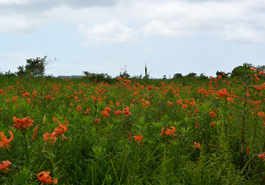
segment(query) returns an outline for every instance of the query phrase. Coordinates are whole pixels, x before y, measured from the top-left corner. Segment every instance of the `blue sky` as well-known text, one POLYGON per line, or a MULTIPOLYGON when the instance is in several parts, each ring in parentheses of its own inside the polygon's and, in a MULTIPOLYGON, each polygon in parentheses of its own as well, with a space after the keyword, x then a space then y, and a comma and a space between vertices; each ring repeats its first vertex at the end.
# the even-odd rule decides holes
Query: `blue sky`
POLYGON ((153 0, 43 0, 0 0, 0 72, 9 71, 16 72, 18 66, 26 64, 26 59, 47 56, 51 63, 45 73, 55 76, 62 75, 82 75, 83 70, 95 73, 107 73, 113 77, 118 75, 124 66, 130 75, 137 75, 144 74, 145 63, 152 78, 161 78, 165 75, 172 77, 176 72, 185 75, 191 72, 214 76, 217 71, 231 72, 233 68, 247 62, 256 65, 265 65, 265 45, 264 41, 265 33, 265 0, 153 0))

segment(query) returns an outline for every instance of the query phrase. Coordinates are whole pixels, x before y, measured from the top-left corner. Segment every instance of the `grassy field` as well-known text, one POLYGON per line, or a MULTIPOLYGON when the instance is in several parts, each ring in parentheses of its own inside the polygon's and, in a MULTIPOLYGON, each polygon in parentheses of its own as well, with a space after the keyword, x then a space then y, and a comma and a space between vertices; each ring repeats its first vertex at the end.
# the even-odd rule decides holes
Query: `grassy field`
POLYGON ((28 78, 9 77, 1 76, 0 89, 0 129, 1 133, 0 148, 0 184, 32 185, 37 184, 55 183, 68 185, 89 184, 95 185, 100 184, 159 184, 168 185, 186 184, 190 185, 207 184, 265 184, 265 165, 263 160, 265 149, 265 97, 264 92, 265 84, 261 74, 255 77, 254 73, 237 79, 222 76, 205 80, 194 78, 187 80, 133 80, 121 78, 110 84, 103 82, 93 82, 82 79, 28 78))

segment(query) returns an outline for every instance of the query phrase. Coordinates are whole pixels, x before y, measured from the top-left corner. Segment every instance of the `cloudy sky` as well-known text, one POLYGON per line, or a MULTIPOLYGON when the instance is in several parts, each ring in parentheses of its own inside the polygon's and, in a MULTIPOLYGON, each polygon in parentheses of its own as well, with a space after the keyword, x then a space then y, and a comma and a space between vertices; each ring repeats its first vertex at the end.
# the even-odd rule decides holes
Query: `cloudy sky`
POLYGON ((265 65, 265 0, 259 0, 0 0, 0 72, 9 71, 16 72, 18 66, 26 64, 26 59, 47 56, 51 64, 46 72, 55 76, 62 75, 82 75, 83 71, 98 73, 107 73, 113 77, 118 75, 125 66, 128 73, 132 75, 144 74, 145 63, 152 78, 161 78, 165 75, 172 77, 176 72, 185 75, 191 72, 199 74, 203 73, 208 76, 213 75, 218 71, 231 72, 234 67, 241 65, 245 62, 255 65, 265 65))

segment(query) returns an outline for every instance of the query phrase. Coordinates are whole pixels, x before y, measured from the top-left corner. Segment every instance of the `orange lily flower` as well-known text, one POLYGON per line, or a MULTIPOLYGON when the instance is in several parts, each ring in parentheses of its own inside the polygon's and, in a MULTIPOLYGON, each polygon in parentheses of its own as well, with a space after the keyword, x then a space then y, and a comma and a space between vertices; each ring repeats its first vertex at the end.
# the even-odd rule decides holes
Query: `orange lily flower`
POLYGON ((200 144, 201 143, 194 142, 194 144, 196 148, 201 149, 200 144))
POLYGON ((49 142, 49 141, 53 143, 55 143, 57 138, 56 137, 55 135, 57 134, 54 132, 53 131, 50 135, 47 131, 44 135, 43 133, 43 140, 45 140, 49 142))
POLYGON ((195 114, 199 112, 198 108, 197 110, 196 108, 194 111, 195 114))
POLYGON ((122 111, 118 110, 117 111, 116 110, 114 114, 117 115, 121 114, 121 112, 122 111))
POLYGON ((4 170, 7 171, 9 166, 13 163, 8 160, 6 160, 7 161, 3 161, 1 164, 0 162, 0 171, 4 170))
POLYGON ((252 71, 256 71, 257 70, 254 66, 249 69, 252 71))
POLYGON ((105 110, 105 111, 110 112, 111 110, 111 108, 110 107, 106 107, 105 110))
POLYGON ((172 129, 167 128, 167 130, 165 132, 166 135, 170 135, 174 133, 176 129, 175 127, 171 126, 169 127, 172 129))
POLYGON ((38 172, 37 177, 42 183, 41 185, 44 185, 44 183, 55 184, 59 183, 58 182, 58 179, 56 179, 52 180, 52 178, 49 174, 51 173, 49 172, 43 171, 39 173, 38 172))
POLYGON ((223 90, 219 90, 216 94, 220 97, 223 97, 227 95, 228 95, 227 90, 228 89, 221 89, 223 90))
POLYGON ((55 122, 59 121, 58 120, 58 118, 54 117, 51 119, 55 122))
POLYGON ((151 85, 148 89, 148 91, 151 91, 153 88, 151 85))
POLYGON ((215 117, 217 115, 213 112, 208 113, 213 117, 215 117))
POLYGON ((129 112, 129 107, 125 107, 127 108, 123 109, 123 114, 126 115, 131 115, 131 112, 129 112))
POLYGON ((234 102, 234 100, 232 98, 228 97, 226 98, 228 102, 234 102))
POLYGON ((29 93, 23 93, 22 96, 28 97, 29 95, 29 93))
POLYGON ((9 132, 11 136, 8 140, 3 132, 0 133, 1 135, 0 148, 4 147, 4 145, 7 149, 8 147, 8 143, 10 143, 14 138, 14 136, 12 132, 13 131, 9 131, 9 132))
POLYGON ((184 104, 182 104, 182 106, 184 109, 188 107, 188 105, 184 104))
POLYGON ((149 105, 151 103, 149 101, 145 101, 144 103, 143 101, 143 106, 141 107, 145 107, 149 105))
POLYGON ((211 121, 210 126, 214 126, 215 124, 216 123, 212 122, 211 121))
POLYGON ((10 100, 13 101, 17 101, 15 100, 19 97, 15 96, 10 100))
POLYGON ((104 116, 109 117, 111 115, 105 110, 103 110, 102 113, 104 116))
POLYGON ((77 111, 81 111, 82 109, 82 107, 80 106, 78 106, 76 107, 77 111))
POLYGON ((89 113, 91 109, 89 108, 90 109, 85 109, 87 110, 83 112, 86 114, 88 114, 89 113))
POLYGON ((67 126, 66 126, 62 124, 58 121, 59 126, 58 127, 54 129, 55 133, 55 135, 62 135, 62 141, 65 140, 70 139, 63 134, 67 131, 67 126))
POLYGON ((35 121, 30 119, 29 120, 29 116, 27 117, 23 117, 25 118, 20 119, 16 117, 13 117, 13 121, 16 123, 13 125, 13 128, 18 128, 16 129, 21 130, 21 128, 27 129, 26 128, 34 125, 32 123, 35 121))
POLYGON ((95 118, 94 122, 95 121, 96 122, 100 122, 100 118, 95 118))
POLYGON ((177 101, 178 104, 182 104, 182 99, 178 100, 177 101))
POLYGON ((265 160, 264 156, 265 158, 265 153, 260 154, 258 156, 259 158, 263 158, 263 160, 265 160))
POLYGON ((60 123, 58 127, 54 129, 55 133, 55 135, 61 135, 67 131, 67 127, 61 124, 60 123))
POLYGON ((32 93, 34 97, 37 95, 37 91, 34 90, 32 93))
POLYGON ((134 138, 138 143, 140 147, 142 140, 144 136, 143 135, 139 133, 138 136, 134 136, 134 138))
POLYGON ((169 106, 173 104, 172 102, 168 101, 167 102, 169 106))

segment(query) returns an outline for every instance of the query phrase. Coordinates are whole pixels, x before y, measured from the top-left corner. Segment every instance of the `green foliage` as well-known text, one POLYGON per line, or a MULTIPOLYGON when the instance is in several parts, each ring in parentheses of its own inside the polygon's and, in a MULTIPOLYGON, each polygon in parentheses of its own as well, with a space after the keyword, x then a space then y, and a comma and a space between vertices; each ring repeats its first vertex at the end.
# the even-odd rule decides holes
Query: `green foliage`
POLYGON ((202 73, 201 73, 199 77, 200 80, 204 80, 208 79, 208 77, 202 73))
POLYGON ((184 76, 180 73, 177 73, 173 75, 173 79, 183 78, 182 77, 184 76))
POLYGON ((124 68, 120 69, 123 71, 121 72, 120 73, 120 77, 127 79, 131 76, 128 74, 126 67, 128 66, 124 66, 124 68))
POLYGON ((145 63, 145 73, 144 78, 146 82, 150 77, 150 72, 148 72, 147 65, 145 63))
POLYGON ((17 74, 13 73, 9 70, 3 74, 5 75, 3 76, 9 77, 7 78, 13 77, 17 76, 15 75, 17 74))
POLYGON ((25 67, 23 65, 18 67, 18 70, 17 75, 21 77, 24 76, 28 75, 37 76, 44 76, 45 72, 45 68, 47 65, 48 64, 46 60, 47 58, 47 56, 45 56, 42 58, 39 57, 27 59, 26 61, 27 63, 25 67))
MULTIPOLYGON (((113 80, 111 84, 102 83, 107 75, 84 72, 85 77, 81 78, 65 79, 46 77, 26 77, 22 78, 1 76, 0 87, 0 131, 10 138, 9 130, 14 133, 14 140, 9 143, 9 149, 1 148, 1 162, 8 159, 12 163, 8 168, 13 170, 0 171, 0 184, 41 184, 36 175, 43 171, 49 171, 53 179, 58 179, 58 184, 192 184, 196 185, 221 184, 262 184, 265 176, 265 161, 257 156, 265 152, 264 106, 264 88, 255 89, 259 86, 264 86, 262 81, 255 81, 247 76, 257 74, 253 71, 243 78, 207 79, 202 73, 199 77, 171 79, 138 79, 134 82, 126 79, 113 80), (14 116, 21 118, 28 116, 34 120, 33 126, 23 130, 12 129, 14 116), (67 126, 67 131, 62 135, 56 135, 57 139, 54 143, 45 141, 43 135, 47 132, 51 134, 61 124, 67 126), (110 108, 109 112, 110 116, 104 116, 102 112, 106 107, 110 108), (39 128, 33 141, 32 137, 36 124, 39 128), (125 108, 129 109, 130 115, 126 115, 122 112, 125 108), (143 134, 142 141, 134 139, 143 134), (116 115, 117 110, 121 110, 121 114, 116 115), (95 122, 95 118, 99 118, 100 122, 95 122), (174 129, 173 134, 168 133, 174 129)), ((249 70, 245 64, 244 70, 249 70)))
POLYGON ((27 74, 25 69, 23 65, 21 67, 20 65, 17 69, 19 70, 16 72, 17 76, 22 77, 23 77, 27 74))
POLYGON ((86 75, 82 78, 87 79, 94 82, 94 81, 99 82, 104 82, 111 83, 112 81, 112 79, 110 75, 102 73, 96 74, 98 73, 92 73, 85 71, 83 71, 83 74, 86 75))
POLYGON ((231 74, 232 73, 226 73, 222 71, 217 71, 216 73, 216 77, 219 77, 221 74, 222 78, 225 78, 231 74))
MULTIPOLYGON (((256 67, 257 71, 258 75, 260 71, 261 71, 265 72, 265 65, 261 65, 263 66, 258 66, 256 67)), ((259 77, 264 79, 265 77, 263 75, 259 75, 259 77)))
POLYGON ((43 76, 45 73, 45 68, 46 62, 45 64, 47 56, 45 56, 42 58, 38 57, 34 59, 33 58, 31 59, 27 59, 26 61, 27 63, 25 67, 26 71, 30 73, 31 75, 36 76, 43 76))
POLYGON ((15 177, 15 184, 18 184, 29 185, 33 183, 30 183, 31 178, 32 180, 33 175, 30 169, 31 168, 29 168, 25 166, 17 173, 16 172, 14 179, 15 177))
POLYGON ((253 72, 249 69, 254 65, 248 63, 244 63, 242 66, 238 66, 233 69, 231 73, 231 77, 238 77, 245 76, 253 72))
POLYGON ((192 72, 184 76, 190 78, 194 78, 198 75, 196 73, 192 72))

